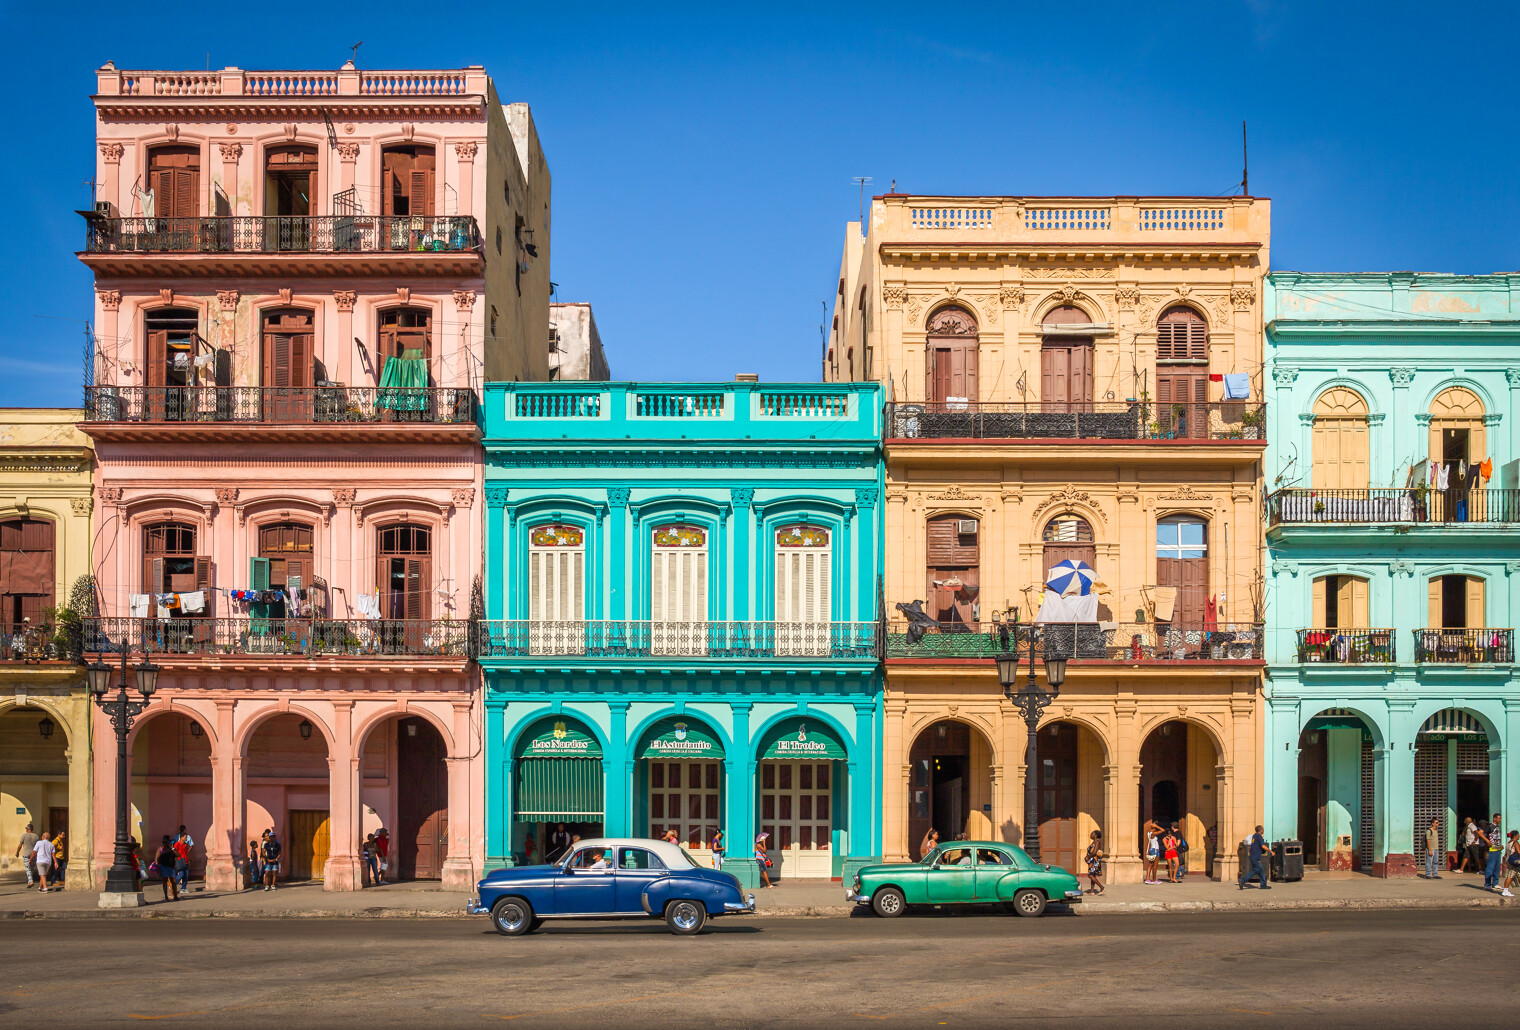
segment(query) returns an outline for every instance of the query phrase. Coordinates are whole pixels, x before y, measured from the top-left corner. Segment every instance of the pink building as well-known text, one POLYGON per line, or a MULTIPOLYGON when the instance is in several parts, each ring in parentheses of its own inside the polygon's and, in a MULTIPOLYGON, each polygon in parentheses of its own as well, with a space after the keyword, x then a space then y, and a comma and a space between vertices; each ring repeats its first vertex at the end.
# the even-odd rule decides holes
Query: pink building
MULTIPOLYGON (((162 669, 158 694, 132 731, 133 828, 146 849, 184 823, 197 844, 191 870, 215 890, 242 883, 249 842, 273 827, 285 843, 285 878, 323 878, 328 889, 353 890, 365 882, 360 851, 365 835, 384 826, 391 842, 387 878, 431 878, 464 888, 478 875, 483 857, 480 677, 468 623, 480 600, 482 497, 478 389, 486 379, 547 380, 550 178, 527 105, 501 105, 483 69, 389 72, 122 71, 108 64, 97 73, 98 196, 79 258, 94 272, 99 346, 83 427, 97 444, 95 561, 102 616, 88 628, 87 649, 145 651, 162 669)), ((95 879, 103 881, 115 832, 112 805, 95 805, 95 879)), ((95 747, 95 797, 115 797, 114 747, 95 747)), ((111 740, 110 723, 96 712, 96 741, 111 740)))

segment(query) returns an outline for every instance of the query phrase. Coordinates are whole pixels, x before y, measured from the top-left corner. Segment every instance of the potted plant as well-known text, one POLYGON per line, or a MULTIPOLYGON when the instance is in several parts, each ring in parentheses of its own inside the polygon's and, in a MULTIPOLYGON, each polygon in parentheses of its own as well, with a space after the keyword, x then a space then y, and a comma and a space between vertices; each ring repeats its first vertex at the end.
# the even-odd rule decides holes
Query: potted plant
POLYGON ((1242 412, 1241 421, 1244 428, 1242 432, 1245 439, 1260 439, 1262 430, 1264 426, 1264 412, 1260 409, 1247 409, 1242 412))

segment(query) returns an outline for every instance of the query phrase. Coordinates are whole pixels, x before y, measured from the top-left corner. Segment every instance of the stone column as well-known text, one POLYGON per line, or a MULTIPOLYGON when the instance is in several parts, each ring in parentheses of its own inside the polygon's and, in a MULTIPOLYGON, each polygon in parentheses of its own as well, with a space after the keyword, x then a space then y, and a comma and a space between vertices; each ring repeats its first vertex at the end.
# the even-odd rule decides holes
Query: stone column
POLYGON ((239 142, 222 142, 219 147, 223 164, 222 187, 227 197, 229 208, 226 212, 214 210, 210 213, 217 215, 237 215, 239 185, 238 168, 244 145, 239 142))
MULTIPOLYGON (((65 753, 68 769, 69 804, 71 812, 86 813, 92 812, 92 771, 89 723, 92 705, 89 695, 82 686, 76 686, 67 699, 58 698, 58 715, 67 727, 68 744, 65 753)), ((93 825, 90 820, 80 819, 77 830, 71 827, 69 834, 65 887, 70 890, 89 891, 93 883, 93 825)))
POLYGON ((605 782, 604 797, 604 837, 619 837, 631 835, 631 788, 635 762, 631 744, 628 740, 627 718, 629 705, 628 701, 610 701, 609 705, 610 717, 607 748, 603 761, 605 782))
POLYGON ((887 699, 884 706, 884 724, 882 814, 882 846, 884 861, 891 862, 907 861, 911 857, 910 844, 907 839, 907 815, 909 800, 909 757, 904 740, 907 702, 899 698, 887 699))
POLYGON ((456 142, 454 147, 458 162, 458 201, 456 214, 463 216, 475 214, 473 175, 474 163, 479 144, 475 142, 456 142))
POLYGON ((442 871, 443 889, 469 891, 474 887, 477 877, 472 858, 473 852, 471 833, 477 824, 472 794, 472 760, 470 756, 475 747, 470 721, 471 703, 467 702, 454 702, 450 753, 446 759, 448 774, 448 808, 447 851, 442 871))
POLYGON ((354 369, 354 347, 353 312, 357 296, 354 290, 335 290, 333 294, 336 307, 338 328, 333 345, 324 349, 323 361, 328 362, 328 374, 333 381, 349 386, 358 386, 352 380, 354 369))
POLYGON ((760 884, 758 863, 754 860, 752 843, 755 835, 754 787, 756 770, 755 749, 750 723, 753 706, 748 702, 734 702, 731 707, 733 725, 732 740, 734 752, 725 763, 726 783, 726 819, 725 836, 728 856, 724 863, 725 870, 733 873, 744 887, 753 888, 760 884))
POLYGON ((338 188, 338 193, 356 186, 356 161, 360 151, 360 144, 353 142, 341 142, 336 145, 341 158, 338 188))
MULTIPOLYGON (((1299 702, 1295 697, 1277 700, 1267 699, 1264 708, 1264 731, 1265 815, 1264 822, 1271 839, 1297 839, 1299 823, 1298 803, 1299 729, 1299 702)), ((1220 844, 1222 849, 1227 842, 1221 833, 1220 844)))
POLYGON ((324 870, 324 889, 331 891, 354 891, 362 888, 360 863, 357 851, 359 780, 361 756, 356 750, 353 732, 353 701, 342 700, 334 703, 334 718, 332 748, 329 756, 330 796, 329 823, 329 855, 324 870))
MULTIPOLYGON (((1137 703, 1133 696, 1119 697, 1115 704, 1114 762, 1105 769, 1105 815, 1113 828, 1108 850, 1111 856, 1110 873, 1112 882, 1139 883, 1143 878, 1138 810, 1134 802, 1141 772, 1139 757, 1140 742, 1137 736, 1137 703)), ((1215 788, 1222 791, 1226 788, 1222 782, 1215 788)))
POLYGON ((876 704, 872 702, 855 704, 854 760, 851 764, 849 784, 850 810, 850 827, 849 846, 842 870, 843 880, 848 886, 859 866, 880 861, 879 839, 880 829, 876 824, 877 802, 881 796, 875 764, 876 728, 876 704))
POLYGON ((216 704, 215 745, 212 756, 212 823, 205 842, 207 855, 206 888, 213 891, 232 891, 241 888, 240 872, 247 846, 243 823, 243 800, 244 792, 243 763, 235 738, 234 700, 218 700, 216 704))
POLYGON ((111 202, 118 210, 118 214, 127 214, 131 211, 123 200, 120 181, 120 163, 124 153, 124 144, 117 142, 99 142, 98 147, 102 160, 99 167, 101 180, 97 188, 96 196, 98 200, 111 202))
MULTIPOLYGON (((512 767, 511 756, 505 753, 504 712, 502 702, 487 700, 485 704, 484 740, 482 754, 486 763, 485 852, 484 872, 513 865, 510 835, 510 822, 512 767)), ((488 672, 483 689, 488 690, 490 681, 488 672)))

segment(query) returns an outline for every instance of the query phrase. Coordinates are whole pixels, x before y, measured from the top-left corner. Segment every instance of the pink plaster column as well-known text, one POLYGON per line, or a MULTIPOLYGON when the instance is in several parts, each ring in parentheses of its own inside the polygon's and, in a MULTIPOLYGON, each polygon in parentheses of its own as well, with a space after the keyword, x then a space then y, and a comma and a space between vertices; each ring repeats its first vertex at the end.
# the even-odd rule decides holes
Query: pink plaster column
POLYGON ((356 385, 351 380, 354 354, 353 333, 353 312, 357 297, 356 291, 336 290, 333 294, 338 315, 338 328, 333 347, 325 349, 324 359, 330 361, 329 372, 334 381, 349 386, 356 385))
POLYGON ((109 201, 116 206, 120 214, 124 207, 120 190, 120 164, 125 149, 123 144, 118 142, 99 142, 98 147, 102 157, 102 162, 100 166, 101 178, 96 195, 99 200, 109 201))
POLYGON ((324 871, 324 889, 334 891, 354 891, 362 888, 360 864, 357 853, 359 774, 361 756, 357 753, 352 722, 353 710, 352 702, 337 702, 334 707, 334 736, 332 753, 329 757, 330 820, 329 854, 324 871))
POLYGON ((114 804, 116 779, 115 774, 116 753, 114 732, 109 719, 92 703, 92 738, 96 743, 93 749, 93 795, 96 800, 92 812, 94 854, 92 868, 95 891, 104 890, 107 874, 113 862, 115 834, 115 817, 114 804))
POLYGON ((458 160, 458 209, 457 214, 463 216, 472 214, 474 205, 473 166, 478 150, 478 142, 461 142, 453 144, 458 160))
MULTIPOLYGON (((100 352, 119 366, 123 356, 120 351, 119 318, 119 310, 122 298, 120 290, 110 289, 97 289, 96 294, 100 307, 99 328, 100 352)), ((105 383, 111 381, 106 369, 96 368, 97 382, 105 383)), ((118 384, 126 384, 125 379, 117 379, 118 384)))
MULTIPOLYGON (((244 145, 239 142, 223 142, 219 146, 223 164, 222 187, 227 197, 229 206, 228 215, 236 215, 239 191, 238 168, 244 145)), ((217 215, 222 213, 213 209, 212 214, 217 215)))
POLYGON ((212 824, 207 836, 206 889, 213 891, 235 891, 241 888, 240 861, 245 849, 242 814, 243 776, 242 762, 234 740, 234 700, 216 701, 216 744, 212 759, 212 795, 213 809, 212 824))
POLYGON ((442 870, 442 883, 445 890, 471 890, 477 881, 471 836, 479 821, 475 813, 484 810, 473 805, 470 713, 471 702, 454 703, 453 753, 446 758, 448 773, 448 811, 447 852, 442 870))
POLYGON ((352 142, 341 142, 337 146, 341 160, 338 193, 354 186, 356 181, 355 174, 356 162, 360 149, 360 144, 352 142))

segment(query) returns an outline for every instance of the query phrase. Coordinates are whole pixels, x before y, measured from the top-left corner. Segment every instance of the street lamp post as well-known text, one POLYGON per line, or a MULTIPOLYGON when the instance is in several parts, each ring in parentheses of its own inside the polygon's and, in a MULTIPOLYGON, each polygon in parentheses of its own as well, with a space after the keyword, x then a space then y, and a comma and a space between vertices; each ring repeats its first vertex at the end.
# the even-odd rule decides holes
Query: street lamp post
POLYGON ((98 903, 101 908, 135 907, 144 904, 143 894, 137 887, 132 862, 129 828, 128 735, 135 717, 143 711, 156 689, 156 680, 160 669, 145 658, 133 668, 135 685, 144 700, 132 701, 128 693, 127 668, 128 646, 124 640, 120 647, 121 663, 116 696, 108 700, 112 668, 100 658, 88 665, 86 671, 90 691, 101 710, 110 716, 117 742, 116 793, 116 833, 113 862, 98 903))
POLYGON ((1046 678, 1049 690, 1040 689, 1036 681, 1034 646, 1042 631, 1031 626, 1024 631, 1030 657, 1027 683, 1021 688, 1017 687, 1019 660, 1017 651, 1020 628, 1019 608, 1011 608, 1011 620, 994 618, 1000 651, 996 659, 999 680, 1005 695, 1022 713, 1026 724, 1024 850, 1035 861, 1040 861, 1037 731, 1041 714, 1058 696, 1065 677, 1066 658, 1045 655, 1046 678))

